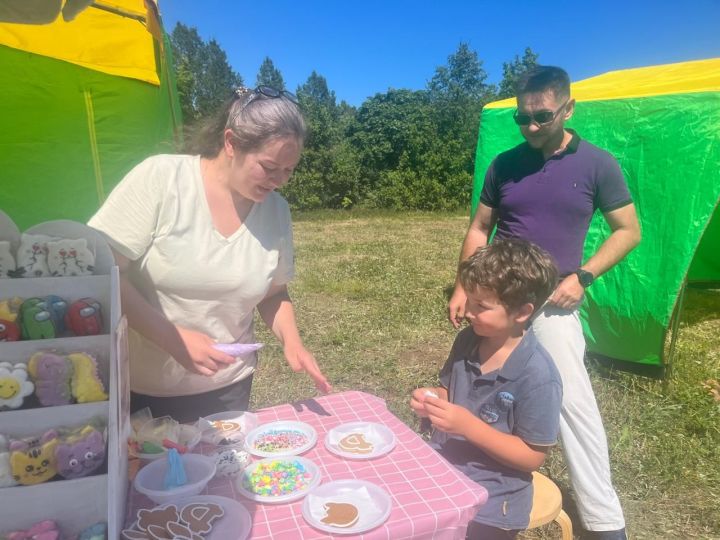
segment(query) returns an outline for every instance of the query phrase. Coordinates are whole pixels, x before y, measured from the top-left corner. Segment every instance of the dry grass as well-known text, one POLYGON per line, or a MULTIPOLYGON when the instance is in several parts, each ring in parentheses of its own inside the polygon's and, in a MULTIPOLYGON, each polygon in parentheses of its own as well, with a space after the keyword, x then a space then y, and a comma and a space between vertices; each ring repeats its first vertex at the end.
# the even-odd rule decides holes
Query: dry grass
MULTIPOLYGON (((446 289, 454 280, 454 267, 467 223, 467 215, 326 212, 295 217, 296 278, 291 287, 302 335, 338 391, 353 389, 370 392, 385 399, 391 411, 416 430, 419 425, 406 404, 413 388, 434 381, 456 333, 445 320, 446 289)), ((720 403, 713 394, 713 381, 720 380, 720 291, 691 291, 687 298, 677 346, 677 360, 667 385, 657 380, 613 370, 590 363, 591 376, 603 414, 611 450, 614 480, 625 510, 630 538, 639 540, 700 538, 720 539, 720 403)), ((281 350, 264 330, 259 335, 267 344, 254 384, 253 406, 268 406, 314 395, 315 389, 306 377, 293 375, 282 358, 281 350)), ((561 452, 554 449, 544 468, 567 495, 564 506, 574 513, 561 452)), ((559 530, 551 526, 525 533, 524 538, 559 538, 559 530)))

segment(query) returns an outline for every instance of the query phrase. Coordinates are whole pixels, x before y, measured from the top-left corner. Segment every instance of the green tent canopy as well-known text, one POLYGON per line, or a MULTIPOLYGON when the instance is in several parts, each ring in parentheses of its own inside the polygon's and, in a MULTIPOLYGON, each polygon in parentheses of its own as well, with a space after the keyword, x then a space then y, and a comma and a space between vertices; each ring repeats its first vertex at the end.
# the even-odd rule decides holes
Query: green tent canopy
MULTIPOLYGON (((581 313, 589 351, 614 359, 659 366, 666 362, 665 341, 686 283, 720 284, 720 218, 718 208, 720 196, 720 59, 705 60, 611 72, 574 83, 570 92, 577 101, 575 113, 568 126, 578 131, 581 137, 610 152, 618 159, 628 182, 641 222, 643 241, 628 257, 589 288, 581 313)), ((522 138, 512 118, 516 100, 508 99, 489 104, 483 109, 476 155, 473 212, 477 205, 487 167, 497 154, 518 144, 522 138)), ((594 253, 610 232, 599 211, 593 218, 585 245, 585 258, 594 253)))
POLYGON ((59 17, 61 2, 34 2, 27 5, 24 0, 11 0, 0 9, 0 22, 0 32, 0 184, 0 208, 8 214, 21 230, 40 222, 55 219, 69 219, 84 222, 93 214, 116 183, 137 163, 147 156, 161 151, 172 152, 181 123, 175 84, 169 68, 170 46, 161 28, 154 3, 141 0, 114 0, 110 3, 98 2, 79 13, 70 13, 63 7, 63 17, 59 17), (36 11, 41 5, 56 11, 46 14, 36 11))

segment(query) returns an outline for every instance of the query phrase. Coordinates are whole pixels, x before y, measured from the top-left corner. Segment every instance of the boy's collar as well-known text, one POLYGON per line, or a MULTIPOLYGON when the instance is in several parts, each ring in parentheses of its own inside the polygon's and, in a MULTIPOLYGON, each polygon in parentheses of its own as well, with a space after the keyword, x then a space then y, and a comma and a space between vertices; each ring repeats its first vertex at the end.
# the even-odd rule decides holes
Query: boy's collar
MULTIPOLYGON (((470 360, 470 358, 477 358, 477 343, 473 348, 472 352, 465 361, 470 364, 472 369, 482 378, 495 379, 500 377, 506 380, 516 380, 521 376, 525 368, 537 345, 537 339, 531 327, 525 333, 522 339, 508 357, 501 368, 483 375, 480 370, 480 364, 476 361, 470 360)), ((483 338, 478 337, 478 341, 483 338)))

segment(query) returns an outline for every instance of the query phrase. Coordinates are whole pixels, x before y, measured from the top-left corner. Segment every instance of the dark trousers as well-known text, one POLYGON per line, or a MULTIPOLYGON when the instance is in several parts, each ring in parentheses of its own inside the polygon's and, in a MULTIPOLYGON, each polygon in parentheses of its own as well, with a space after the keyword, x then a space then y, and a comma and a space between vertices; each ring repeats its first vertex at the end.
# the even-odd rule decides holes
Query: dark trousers
POLYGON ((153 418, 164 416, 169 416, 181 423, 187 423, 196 422, 199 417, 204 417, 215 413, 227 411, 248 411, 253 374, 249 377, 225 387, 205 393, 183 396, 161 397, 150 396, 131 392, 131 400, 130 405, 131 413, 146 407, 150 408, 153 418))
POLYGON ((514 540, 520 531, 518 530, 506 530, 484 524, 474 521, 470 521, 467 533, 466 540, 514 540))

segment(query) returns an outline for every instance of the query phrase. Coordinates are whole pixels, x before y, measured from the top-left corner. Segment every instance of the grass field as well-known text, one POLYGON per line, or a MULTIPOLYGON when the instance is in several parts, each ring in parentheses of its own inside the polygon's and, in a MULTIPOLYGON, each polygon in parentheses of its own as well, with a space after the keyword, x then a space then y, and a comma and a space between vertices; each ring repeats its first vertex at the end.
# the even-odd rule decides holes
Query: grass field
MULTIPOLYGON (((308 348, 314 352, 337 392, 351 389, 369 392, 385 399, 391 411, 414 429, 420 428, 407 403, 413 388, 434 382, 456 333, 445 319, 446 291, 453 281, 455 263, 467 224, 467 214, 375 214, 339 212, 324 212, 295 216, 296 278, 291 287, 301 331, 308 348)), ((608 435, 614 480, 626 514, 630 539, 720 539, 720 320, 720 290, 689 291, 682 316, 675 362, 669 379, 662 381, 589 363, 589 369, 608 435)), ((264 329, 259 338, 267 343, 253 387, 253 407, 258 408, 316 395, 315 389, 307 377, 294 375, 283 361, 281 350, 264 329)), ((573 510, 566 470, 560 449, 554 449, 542 470, 557 482, 566 496, 563 504, 573 518, 573 510)), ((559 530, 553 525, 525 533, 523 538, 559 538, 559 530)))

